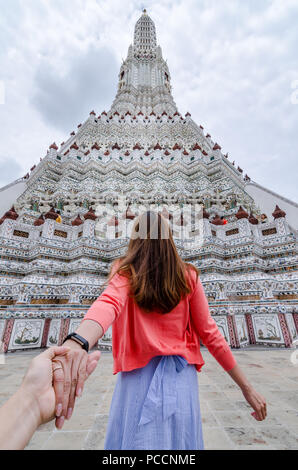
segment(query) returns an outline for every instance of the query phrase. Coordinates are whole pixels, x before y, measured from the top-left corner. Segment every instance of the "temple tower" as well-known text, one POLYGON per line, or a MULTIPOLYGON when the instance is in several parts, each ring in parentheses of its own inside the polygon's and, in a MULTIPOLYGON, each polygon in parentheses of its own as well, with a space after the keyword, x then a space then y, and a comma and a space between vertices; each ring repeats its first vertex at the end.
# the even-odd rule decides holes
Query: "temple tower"
MULTIPOLYGON (((52 143, 43 158, 22 178, 0 189, 0 202, 6 200, 9 207, 4 208, 0 220, 0 337, 6 350, 24 349, 59 344, 65 335, 76 328, 87 309, 100 293, 112 260, 125 252, 133 219, 142 208, 152 205, 169 216, 177 248, 183 258, 198 266, 212 314, 231 347, 243 347, 252 344, 288 347, 298 341, 298 295, 297 254, 298 204, 257 185, 227 154, 222 153, 221 146, 189 114, 181 115, 173 99, 170 72, 157 40, 154 23, 145 10, 135 25, 133 44, 128 47, 128 53, 120 68, 116 95, 110 110, 98 114, 94 111, 59 145, 52 143), (269 210, 261 209, 264 199, 269 210)), ((101 347, 110 348, 110 334, 109 330, 101 342, 101 347)))

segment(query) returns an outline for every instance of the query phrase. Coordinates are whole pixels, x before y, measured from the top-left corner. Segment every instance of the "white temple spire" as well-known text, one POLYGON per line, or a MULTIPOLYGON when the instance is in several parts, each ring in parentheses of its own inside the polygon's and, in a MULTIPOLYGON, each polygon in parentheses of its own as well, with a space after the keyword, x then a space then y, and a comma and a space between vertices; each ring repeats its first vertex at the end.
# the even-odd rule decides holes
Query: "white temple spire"
POLYGON ((170 75, 167 63, 163 58, 161 48, 157 45, 155 24, 144 9, 143 13, 136 23, 134 33, 134 38, 133 45, 129 46, 126 60, 122 63, 119 74, 118 91, 111 108, 111 112, 118 112, 122 114, 128 111, 133 114, 140 112, 148 115, 152 112, 159 114, 165 112, 171 116, 178 110, 171 94, 170 75))
POLYGON ((137 22, 135 26, 134 35, 134 46, 136 54, 147 55, 154 54, 157 45, 156 42, 156 34, 155 25, 151 18, 148 15, 144 8, 142 15, 137 22))

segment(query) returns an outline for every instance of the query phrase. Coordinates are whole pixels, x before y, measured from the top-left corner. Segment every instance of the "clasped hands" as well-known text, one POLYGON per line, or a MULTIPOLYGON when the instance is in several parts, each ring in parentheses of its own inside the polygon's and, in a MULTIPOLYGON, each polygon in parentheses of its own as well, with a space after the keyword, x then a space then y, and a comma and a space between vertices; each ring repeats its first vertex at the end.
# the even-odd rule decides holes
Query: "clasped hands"
POLYGON ((55 393, 55 424, 58 429, 62 428, 65 419, 70 419, 74 409, 76 399, 82 395, 84 384, 88 377, 93 372, 97 365, 100 355, 100 351, 95 351, 89 354, 78 344, 71 340, 65 342, 64 345, 66 347, 70 346, 70 349, 63 355, 57 356, 52 360, 53 374, 53 386, 55 393))
POLYGON ((75 405, 76 398, 81 396, 84 388, 84 383, 96 368, 100 355, 100 351, 95 351, 89 354, 76 343, 66 341, 63 346, 50 348, 43 353, 37 356, 31 361, 30 366, 23 380, 22 389, 26 395, 30 395, 35 404, 34 406, 38 412, 38 423, 40 424, 55 419, 55 424, 58 429, 62 428, 65 419, 70 419, 75 405))

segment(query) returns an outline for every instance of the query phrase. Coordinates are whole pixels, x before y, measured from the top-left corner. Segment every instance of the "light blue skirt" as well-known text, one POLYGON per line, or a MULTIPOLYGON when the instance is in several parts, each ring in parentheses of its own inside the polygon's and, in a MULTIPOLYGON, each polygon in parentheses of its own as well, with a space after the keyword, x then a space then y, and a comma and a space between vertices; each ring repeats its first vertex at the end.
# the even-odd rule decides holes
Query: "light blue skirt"
POLYGON ((111 404, 104 449, 109 450, 198 450, 204 449, 198 387, 198 375, 194 365, 190 365, 182 356, 173 355, 169 356, 156 356, 144 367, 128 372, 119 372, 117 378, 111 404))

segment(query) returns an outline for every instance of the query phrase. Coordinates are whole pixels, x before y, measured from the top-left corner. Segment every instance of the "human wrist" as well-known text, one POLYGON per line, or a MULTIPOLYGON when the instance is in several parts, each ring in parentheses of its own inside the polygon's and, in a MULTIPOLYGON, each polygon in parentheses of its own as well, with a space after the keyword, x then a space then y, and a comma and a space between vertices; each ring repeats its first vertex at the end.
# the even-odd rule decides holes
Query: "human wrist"
POLYGON ((15 394, 1 407, 0 414, 0 419, 1 423, 5 424, 5 428, 0 429, 0 450, 20 450, 25 448, 36 430, 42 422, 38 401, 27 386, 23 386, 23 383, 15 394))
POLYGON ((34 395, 31 388, 25 383, 23 383, 14 395, 14 397, 19 407, 21 403, 21 409, 26 416, 27 423, 30 423, 30 428, 31 426, 35 429, 42 424, 42 414, 40 409, 38 397, 34 395))
POLYGON ((81 345, 79 343, 72 339, 70 339, 66 340, 63 344, 63 346, 66 346, 71 348, 72 349, 76 349, 81 350, 83 349, 81 345))
POLYGON ((253 390, 252 386, 249 382, 247 378, 243 373, 240 368, 238 364, 236 364, 232 369, 227 371, 227 372, 235 382, 241 390, 244 393, 248 393, 253 390))
POLYGON ((253 386, 249 383, 247 382, 240 386, 242 392, 244 393, 248 393, 252 391, 253 390, 253 386))

